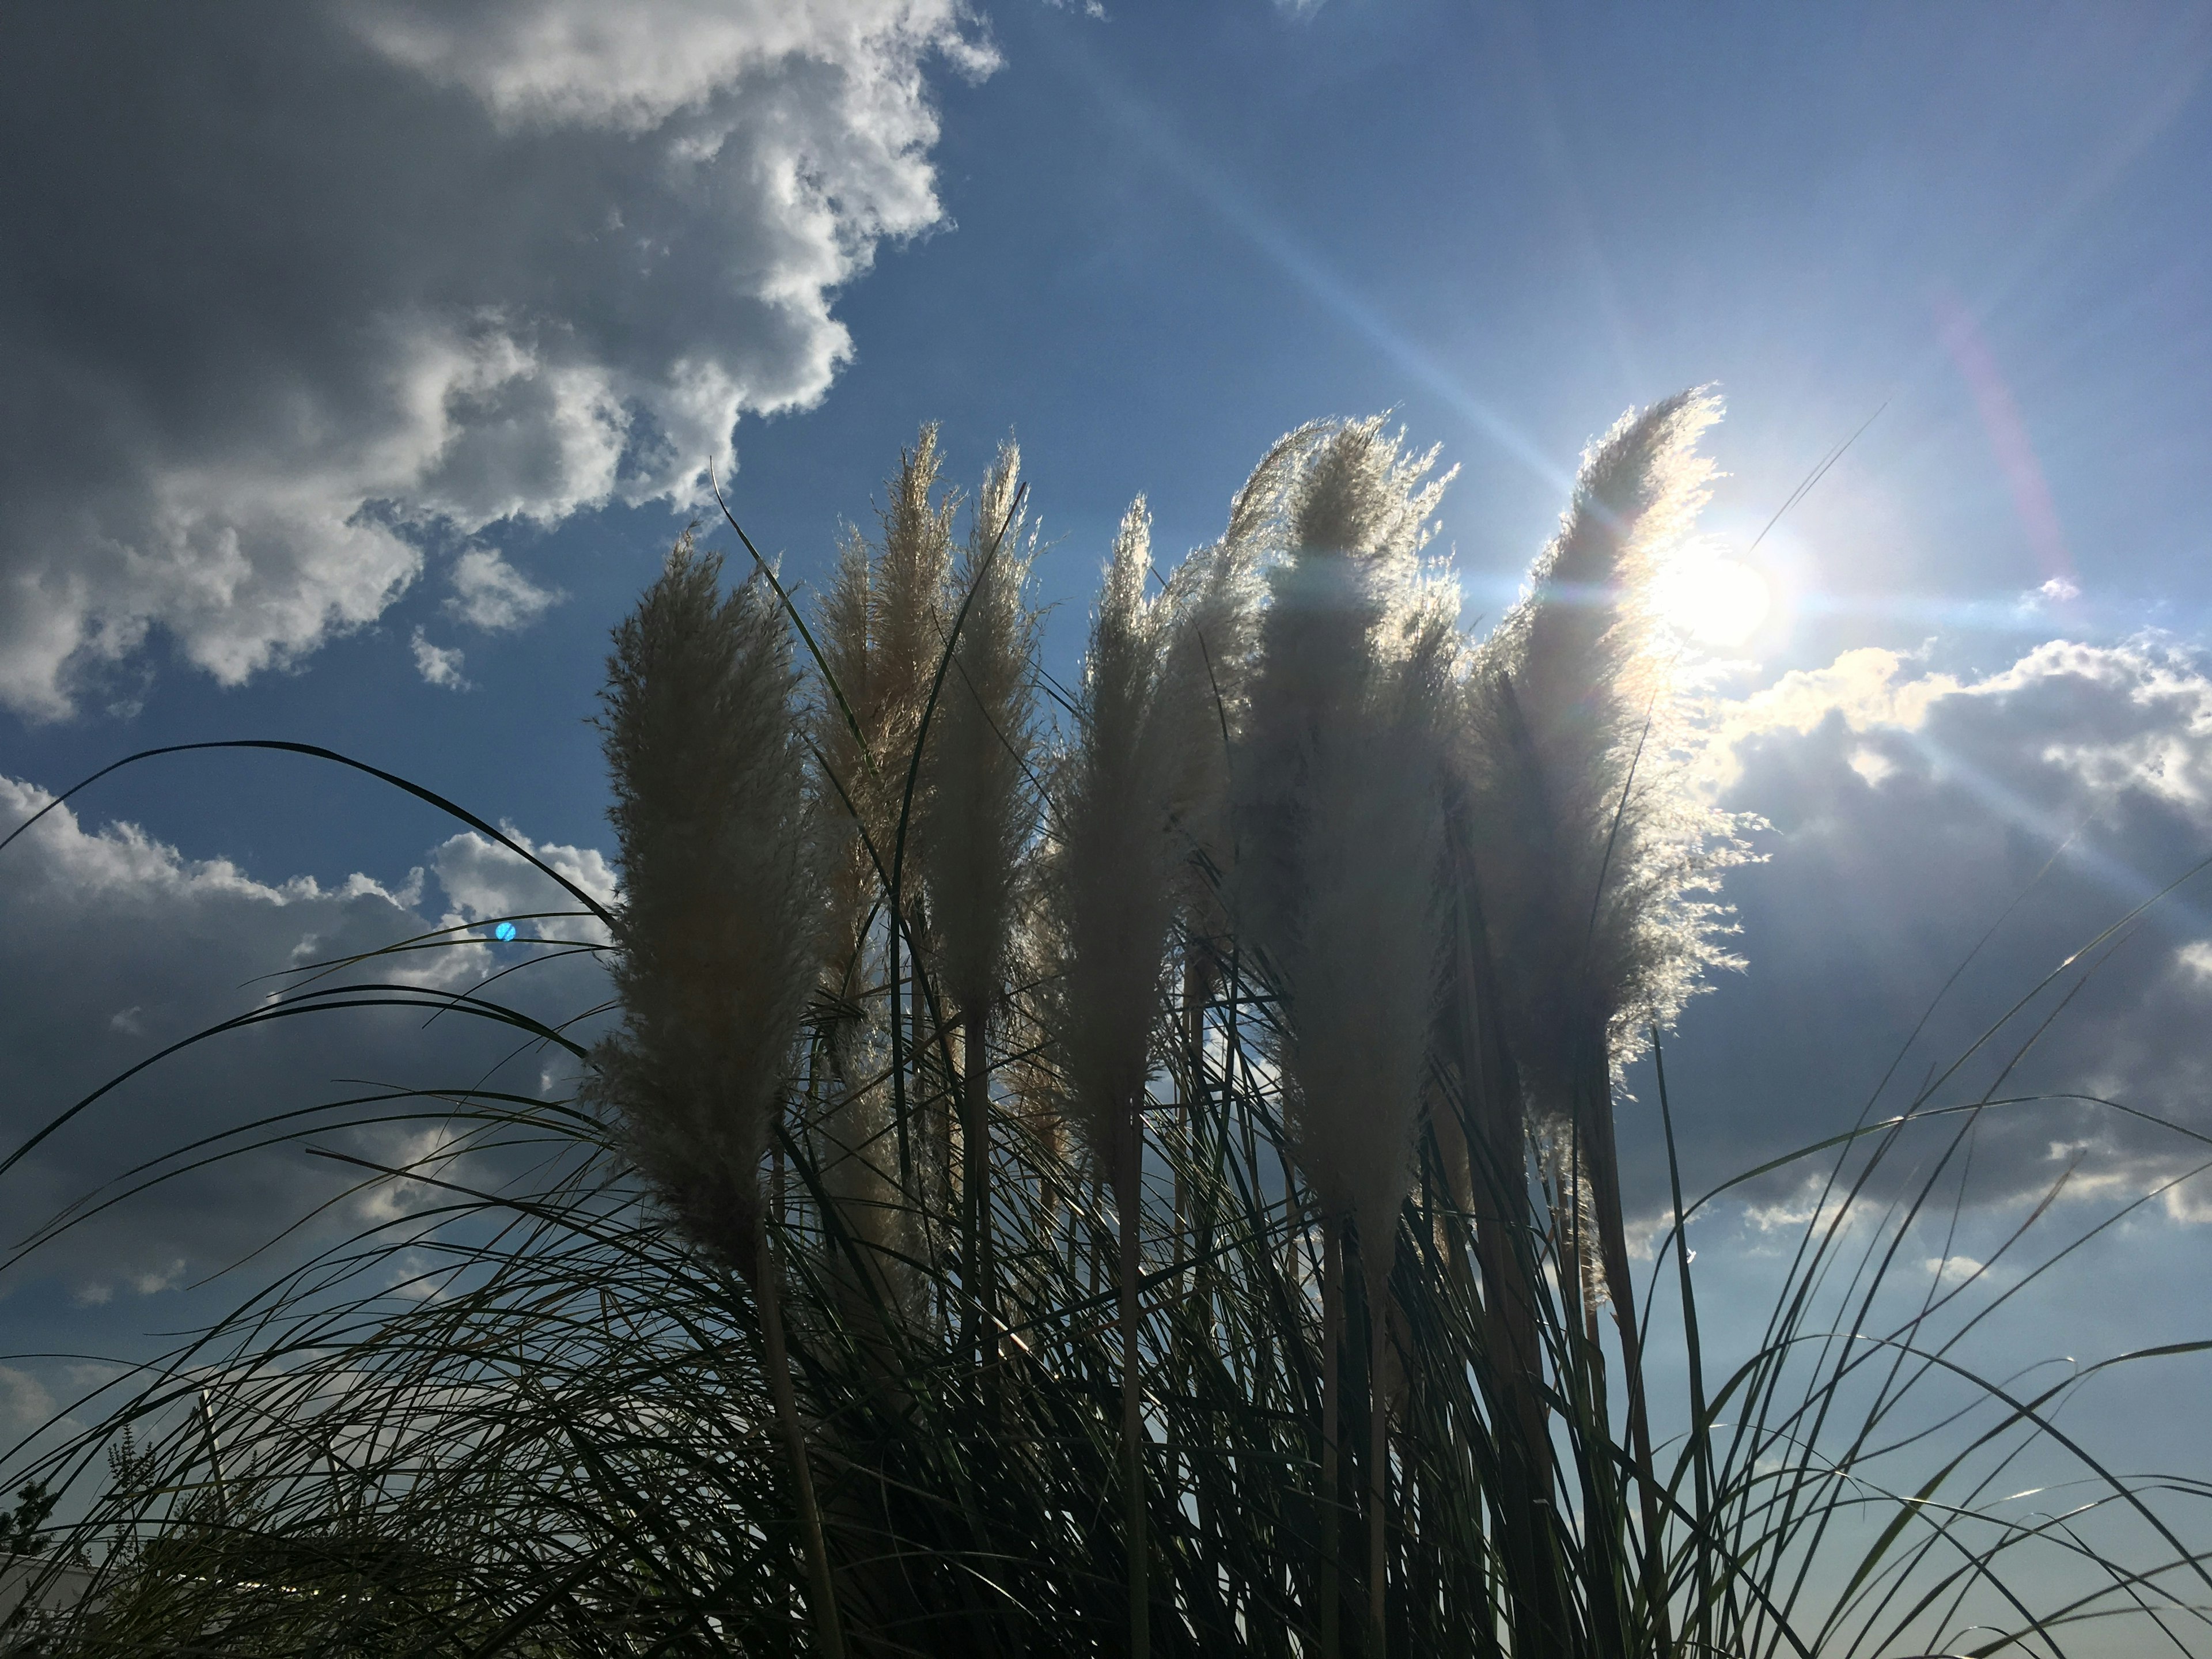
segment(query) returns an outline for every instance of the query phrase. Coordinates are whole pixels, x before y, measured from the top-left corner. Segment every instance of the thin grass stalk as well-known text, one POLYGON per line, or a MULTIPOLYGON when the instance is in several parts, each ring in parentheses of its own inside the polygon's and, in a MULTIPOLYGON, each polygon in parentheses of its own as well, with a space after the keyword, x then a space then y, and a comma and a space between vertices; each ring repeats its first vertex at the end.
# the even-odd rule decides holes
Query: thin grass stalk
POLYGON ((965 1288, 963 1346, 970 1352, 970 1363, 984 1373, 993 1391, 1000 1386, 998 1370, 1000 1360, 996 1269, 989 1206, 991 1142, 989 1072, 986 1039, 988 1019, 985 1005, 971 1005, 963 1013, 963 1066, 960 1073, 963 1259, 973 1280, 965 1288))
MULTIPOLYGON (((1185 1479, 1181 1411, 1174 1408, 1182 1395, 1185 1342, 1184 1318, 1190 1291, 1187 1273, 1179 1264, 1189 1253, 1192 1193, 1186 1172, 1195 1141, 1195 1109, 1188 1097, 1188 1071, 1178 1066, 1174 1099, 1162 1139, 1181 1140, 1171 1159, 1170 1221, 1167 1248, 1170 1264, 1163 1286, 1171 1336, 1163 1364, 1163 1388, 1171 1407, 1165 1414, 1162 1464, 1162 1496, 1165 1510, 1171 1515, 1179 1511, 1185 1479)), ((1174 1022, 1178 1029, 1187 1023, 1187 1012, 1178 1011, 1174 1022)))
POLYGON ((1141 1253, 1143 1132, 1141 1115, 1132 1110, 1123 1115, 1113 1182, 1118 1247, 1116 1301, 1120 1340, 1121 1426, 1126 1550, 1127 1556, 1127 1644, 1132 1659, 1146 1659, 1150 1650, 1151 1620, 1148 1569, 1146 1449, 1149 1437, 1144 1425, 1140 1313, 1141 1253))
POLYGON ((1680 1170, 1660 1035, 1655 1027, 1650 1033, 1656 1087, 1668 1158, 1674 1246, 1686 1345, 1686 1375, 1691 1406, 1688 1449, 1693 1466, 1695 1507, 1692 1517, 1693 1531, 1690 1542, 1695 1593, 1694 1614, 1684 1638, 1697 1649, 1710 1650, 1713 1644, 1714 1591, 1712 1578, 1712 1468, 1711 1421, 1707 1405, 1701 1340, 1690 1266, 1680 1170))
POLYGON ((779 1285, 781 1270, 770 1227, 760 1229, 756 1280, 767 1368, 778 1423, 793 1480, 811 1590, 810 1601, 818 1643, 824 1659, 844 1659, 844 1642, 821 1515, 791 1373, 779 1285))
POLYGON ((1622 1354, 1626 1424, 1640 1498, 1644 1597, 1662 1652, 1670 1645, 1661 1514, 1664 1497, 1656 1474, 1632 1270, 1627 1251, 1614 1132, 1611 1063, 1601 1036, 1594 1042, 1581 1073, 1589 1103, 1577 1112, 1590 1124, 1589 1134, 1580 1148, 1590 1170, 1594 1214, 1607 1291, 1613 1305, 1622 1354))
POLYGON ((1322 1382, 1321 1470, 1316 1504, 1320 1540, 1318 1638, 1322 1659, 1339 1659, 1341 1640, 1340 1618, 1341 1492, 1339 1461, 1344 1299, 1343 1220, 1332 1212, 1321 1218, 1323 1248, 1322 1267, 1322 1382))
POLYGON ((1556 1148, 1551 1205, 1555 1269, 1560 1289, 1554 1374, 1559 1382, 1582 1511, 1578 1572, 1588 1636, 1599 1654, 1630 1653, 1635 1626, 1627 1575, 1623 1569, 1626 1527, 1619 1502, 1620 1486, 1612 1435, 1606 1364, 1600 1334, 1595 1250, 1589 1237, 1592 1209, 1579 1127, 1571 1122, 1563 1145, 1556 1148))
POLYGON ((1467 866, 1462 813, 1452 842, 1455 871, 1453 1002, 1471 1168, 1469 1192, 1475 1222, 1474 1254, 1481 1273, 1487 1364, 1482 1375, 1491 1400, 1491 1431, 1498 1438, 1502 1491, 1500 1567, 1507 1579, 1516 1649, 1540 1654, 1565 1641, 1567 1626, 1551 1563, 1552 1443, 1542 1394, 1543 1359, 1536 1333, 1537 1295, 1528 1242, 1532 1233, 1526 1174, 1527 1139, 1519 1085, 1490 1011, 1498 1006, 1472 871, 1467 866))
MULTIPOLYGON (((1389 1482, 1389 1410, 1382 1380, 1389 1335, 1388 1302, 1370 1294, 1367 1310, 1370 1334, 1367 1372, 1369 1399, 1368 1562, 1369 1595, 1366 1652, 1374 1659, 1383 1659, 1388 1649, 1387 1598, 1388 1566, 1387 1509, 1389 1482)), ((1370 1273, 1364 1277, 1371 1291, 1376 1276, 1370 1273)))

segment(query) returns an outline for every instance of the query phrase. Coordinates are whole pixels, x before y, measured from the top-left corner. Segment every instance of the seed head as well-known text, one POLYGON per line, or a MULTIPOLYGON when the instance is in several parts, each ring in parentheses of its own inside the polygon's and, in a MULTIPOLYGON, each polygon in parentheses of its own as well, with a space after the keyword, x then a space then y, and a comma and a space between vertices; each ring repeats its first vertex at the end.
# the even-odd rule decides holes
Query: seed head
POLYGON ((1376 419, 1328 427, 1312 438, 1287 495, 1287 556, 1272 572, 1246 741, 1237 757, 1237 897, 1242 919, 1285 1000, 1277 1048, 1298 1158, 1322 1206, 1358 1223, 1370 1295, 1378 1297, 1394 1253, 1397 1217, 1407 1185, 1442 947, 1437 874, 1443 834, 1439 739, 1454 653, 1448 607, 1422 590, 1418 556, 1443 480, 1424 483, 1433 457, 1405 458, 1376 419))
POLYGON ((595 1049, 591 1092, 617 1115, 639 1168, 678 1225, 727 1263, 751 1274, 763 1214, 758 1169, 781 1102, 818 940, 789 636, 777 604, 757 577, 721 599, 720 558, 697 552, 688 532, 671 552, 664 573, 616 632, 601 724, 612 781, 623 890, 615 928, 614 979, 624 1016, 620 1030, 595 1049))

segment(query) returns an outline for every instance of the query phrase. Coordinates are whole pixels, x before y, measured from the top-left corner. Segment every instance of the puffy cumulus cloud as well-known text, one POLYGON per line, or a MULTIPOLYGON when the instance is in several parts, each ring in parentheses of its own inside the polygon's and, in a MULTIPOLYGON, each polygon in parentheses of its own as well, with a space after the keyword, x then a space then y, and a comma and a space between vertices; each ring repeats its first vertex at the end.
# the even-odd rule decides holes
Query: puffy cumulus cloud
MULTIPOLYGON (((496 0, 465 9, 390 0, 323 0, 301 5, 137 11, 40 7, 11 14, 0 62, 0 212, 9 229, 0 252, 0 702, 33 716, 64 714, 83 686, 165 629, 185 659, 228 684, 311 652, 328 634, 371 622, 422 574, 424 544, 515 518, 548 523, 596 502, 690 501, 706 461, 729 467, 735 420, 818 399, 853 346, 830 302, 882 244, 936 224, 931 66, 981 75, 994 60, 957 0, 496 0)), ((494 556, 465 555, 454 573, 459 614, 480 626, 518 626, 546 596, 494 556)))
MULTIPOLYGON (((279 987, 379 982, 427 992, 464 991, 540 953, 536 946, 483 940, 376 957, 333 975, 323 965, 490 915, 575 908, 573 901, 514 854, 473 834, 447 839, 402 882, 264 880, 225 859, 194 859, 128 823, 89 824, 61 807, 0 855, 0 1156, 125 1069, 207 1027, 262 1006, 279 987)), ((0 1178, 0 1264, 46 1220, 143 1162, 262 1117, 397 1087, 565 1094, 574 1063, 479 1022, 447 1013, 428 1022, 420 1006, 410 1010, 359 1008, 279 1019, 222 1036, 162 1060, 88 1109, 0 1178)), ((0 1273, 0 1297, 43 1285, 70 1304, 122 1317, 221 1268, 361 1176, 293 1145, 228 1159, 100 1213, 0 1273)), ((342 1127, 363 1109, 300 1119, 310 1144, 400 1164, 451 1147, 445 1104, 434 1099, 376 1109, 418 1115, 372 1130, 342 1127)), ((605 978, 593 957, 574 954, 499 979, 489 994, 557 1019, 573 1017, 605 997, 605 978)), ((379 1188, 340 1203, 324 1224, 361 1225, 400 1212, 410 1194, 379 1188)), ((553 847, 543 855, 591 891, 611 891, 606 863, 594 849, 553 847)), ((51 798, 33 786, 0 777, 0 824, 15 825, 51 798)), ((546 937, 580 937, 548 921, 546 937)))
POLYGON ((1723 790, 1741 778, 1743 766, 1740 746, 1747 739, 1786 732, 1803 736, 1836 718, 1852 732, 1863 732, 1875 725, 1911 728, 1920 724, 1931 701, 1960 690, 1958 681, 1945 675, 1912 676, 1907 660, 1893 651, 1870 647, 1844 652, 1828 668, 1785 672, 1775 684, 1739 701, 1719 702, 1715 710, 1715 742, 1701 757, 1710 787, 1723 790))
POLYGON ((507 0, 465 10, 416 0, 357 0, 343 14, 355 28, 381 52, 435 81, 465 87, 507 125, 583 125, 648 133, 682 111, 705 104, 749 70, 805 56, 892 59, 888 79, 908 73, 915 45, 938 48, 969 75, 986 74, 996 63, 988 47, 959 32, 957 9, 873 4, 866 0, 668 0, 659 4, 607 9, 577 0, 507 0))
MULTIPOLYGON (((432 866, 453 908, 446 918, 446 926, 519 917, 518 931, 542 939, 605 944, 610 938, 604 926, 589 915, 579 915, 575 898, 513 851, 471 830, 449 838, 434 853, 432 866)), ((509 823, 501 830, 542 861, 603 904, 618 896, 613 869, 599 850, 558 844, 536 844, 509 823)))
MULTIPOLYGON (((1860 1111, 2040 1097, 1983 1113, 1949 1168, 1991 1200, 2042 1192, 2071 1168, 2074 1190, 2106 1198, 2152 1190, 2211 1156, 2212 1066, 2212 877, 2172 884, 2212 855, 2212 678, 2203 659, 2166 642, 2145 639, 2112 647, 2052 641, 1980 680, 1932 673, 1889 652, 1856 651, 1717 710, 1722 750, 1710 779, 1722 801, 1769 818, 1768 862, 1730 873, 1749 969, 1692 1006, 1668 1055, 1670 1088, 1692 1182, 1707 1184, 1850 1126, 1860 1111), (2177 1133, 2099 1100, 2179 1124, 2177 1133)), ((1881 1191, 1928 1167, 1964 1118, 1936 1120, 1902 1143, 1881 1191)), ((2212 1177, 2166 1191, 2162 1208, 2176 1220, 2212 1216, 2212 1177)), ((1649 1203, 1664 1188, 1654 1127, 1630 1107, 1649 1203)), ((1788 1173, 1764 1182, 1758 1202, 1793 1217, 1811 1200, 1788 1173)))

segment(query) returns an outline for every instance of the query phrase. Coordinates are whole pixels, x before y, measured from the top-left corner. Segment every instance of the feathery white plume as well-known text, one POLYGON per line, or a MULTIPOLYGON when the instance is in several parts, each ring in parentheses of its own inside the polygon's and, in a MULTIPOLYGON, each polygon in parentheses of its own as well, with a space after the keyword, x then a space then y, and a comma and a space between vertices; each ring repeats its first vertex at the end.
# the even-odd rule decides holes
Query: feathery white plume
POLYGON ((1170 577, 1158 605, 1161 661, 1156 712, 1170 821, 1182 854, 1175 871, 1183 927, 1196 936, 1218 937, 1227 927, 1218 890, 1233 860, 1229 806, 1231 753, 1243 732, 1264 589, 1261 566, 1281 545, 1285 506, 1302 457, 1327 428, 1310 424, 1278 439, 1232 500, 1226 531, 1217 544, 1191 554, 1170 577))
MULTIPOLYGON (((1034 547, 1023 545, 1024 525, 1014 511, 1020 452, 1011 441, 1003 444, 977 501, 975 525, 955 580, 960 592, 972 592, 928 733, 930 789, 919 843, 945 981, 963 1012, 987 1006, 998 988, 1016 916, 1019 881, 1036 825, 1036 806, 1029 764, 1036 745, 1035 693, 1031 682, 1040 623, 1025 592, 1034 547)), ((944 607, 948 630, 957 605, 944 607)))
POLYGON ((1395 1247, 1397 1212, 1406 1192, 1441 948, 1437 877, 1442 843, 1439 730, 1450 664, 1450 605, 1422 589, 1419 556, 1443 478, 1425 483, 1434 456, 1405 457, 1378 417, 1329 428, 1310 441, 1288 495, 1288 557, 1270 574, 1273 601, 1261 624, 1261 662, 1251 689, 1249 736, 1237 757, 1238 905, 1289 1001, 1279 1054, 1300 1162, 1324 1207, 1358 1222, 1370 1291, 1378 1293, 1395 1247))
POLYGON ((931 422, 921 427, 914 448, 902 452, 898 473, 890 483, 890 501, 881 514, 882 544, 878 574, 871 587, 870 625, 876 659, 869 710, 861 719, 878 750, 878 766, 904 771, 951 618, 953 523, 957 497, 934 495, 940 465, 938 427, 931 422))
POLYGON ((1479 821, 1472 848, 1512 1048, 1540 1119, 1560 1119, 1571 1086, 1562 1073, 1579 1041, 1602 1036, 1616 1067, 1640 1049, 1647 1027, 1668 1024, 1708 967, 1735 964, 1714 939, 1723 911, 1698 896, 1743 853, 1731 821, 1705 807, 1690 790, 1681 757, 1683 709, 1650 610, 1652 580, 1704 501, 1712 467, 1694 446, 1721 411, 1717 398, 1689 391, 1626 416, 1587 453, 1563 527, 1532 569, 1528 592, 1480 650, 1473 679, 1467 760, 1479 821))
MULTIPOLYGON (((822 1029, 831 1068, 830 1094, 817 1128, 823 1188, 872 1267, 875 1293, 902 1304, 910 1295, 915 1215, 899 1188, 888 1071, 890 1008, 863 1006, 866 994, 886 988, 892 921, 878 910, 895 848, 908 766, 946 627, 954 501, 936 496, 939 463, 937 427, 925 424, 889 482, 877 547, 848 530, 816 629, 825 669, 836 685, 817 684, 811 721, 823 775, 817 778, 816 821, 822 835, 827 897, 822 950, 822 1029)), ((927 803, 925 775, 916 800, 927 803)))
POLYGON ((858 1017, 856 1001, 865 974, 866 933, 878 881, 868 841, 882 854, 884 787, 878 752, 887 703, 873 629, 874 570, 869 548, 856 532, 848 532, 841 548, 837 568, 820 610, 816 629, 825 666, 836 685, 816 684, 811 724, 822 775, 815 776, 815 821, 822 842, 821 866, 827 885, 823 942, 823 988, 833 1007, 830 1038, 834 1051, 843 1040, 844 1028, 858 1017))
POLYGON ((1159 1010, 1163 968, 1173 917, 1178 848, 1170 833, 1160 645, 1161 606, 1146 603, 1145 586, 1150 567, 1150 514, 1141 496, 1123 518, 1109 561, 1085 663, 1078 737, 1060 770, 1056 819, 1060 832, 1051 892, 1062 963, 1051 1024, 1072 1103, 1100 1168, 1115 1180, 1117 1139, 1144 1095, 1159 1010))
POLYGON ((720 559, 696 552, 688 532, 672 551, 663 574, 617 630, 602 724, 613 788, 624 896, 616 918, 614 977, 624 1021, 594 1052, 593 1094, 617 1113, 635 1158, 661 1201, 686 1232, 750 1278, 758 1272, 759 1173, 808 996, 817 934, 789 635, 778 605, 757 577, 720 597, 720 559))

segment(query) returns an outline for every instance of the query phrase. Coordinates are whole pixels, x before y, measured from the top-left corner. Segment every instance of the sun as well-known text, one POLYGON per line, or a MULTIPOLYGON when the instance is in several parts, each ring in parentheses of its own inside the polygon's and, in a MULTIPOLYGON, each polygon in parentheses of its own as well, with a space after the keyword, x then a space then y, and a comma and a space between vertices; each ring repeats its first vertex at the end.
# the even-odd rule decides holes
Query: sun
POLYGON ((1706 646, 1727 647, 1743 645, 1766 620, 1772 598, 1767 580, 1750 565, 1726 557, 1693 556, 1676 564, 1655 586, 1654 596, 1661 620, 1684 636, 1706 646))

